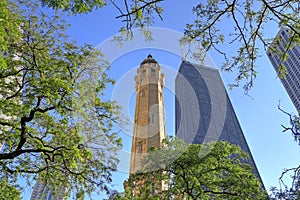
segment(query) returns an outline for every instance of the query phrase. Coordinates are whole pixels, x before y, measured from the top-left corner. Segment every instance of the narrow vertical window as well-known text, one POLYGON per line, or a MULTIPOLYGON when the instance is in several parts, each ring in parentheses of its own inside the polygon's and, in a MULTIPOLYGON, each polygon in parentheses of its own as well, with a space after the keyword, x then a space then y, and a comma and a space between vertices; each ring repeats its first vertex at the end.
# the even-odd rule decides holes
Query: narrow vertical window
POLYGON ((141 92, 141 96, 144 97, 145 95, 145 90, 142 90, 141 92))
POLYGON ((142 153, 142 141, 141 141, 139 142, 138 143, 138 153, 142 153))
POLYGON ((154 113, 151 113, 151 123, 154 123, 154 113))

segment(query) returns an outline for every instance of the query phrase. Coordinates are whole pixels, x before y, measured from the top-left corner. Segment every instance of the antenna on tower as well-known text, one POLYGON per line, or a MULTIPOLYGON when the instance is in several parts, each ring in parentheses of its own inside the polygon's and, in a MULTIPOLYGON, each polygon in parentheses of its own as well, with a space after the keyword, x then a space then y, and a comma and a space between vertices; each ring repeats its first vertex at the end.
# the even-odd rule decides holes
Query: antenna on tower
POLYGON ((181 46, 182 58, 181 56, 182 61, 186 61, 184 49, 183 44, 179 45, 181 46))
POLYGON ((199 41, 197 41, 198 48, 199 54, 199 59, 201 63, 201 65, 204 65, 204 57, 206 56, 203 56, 203 50, 202 49, 199 41))

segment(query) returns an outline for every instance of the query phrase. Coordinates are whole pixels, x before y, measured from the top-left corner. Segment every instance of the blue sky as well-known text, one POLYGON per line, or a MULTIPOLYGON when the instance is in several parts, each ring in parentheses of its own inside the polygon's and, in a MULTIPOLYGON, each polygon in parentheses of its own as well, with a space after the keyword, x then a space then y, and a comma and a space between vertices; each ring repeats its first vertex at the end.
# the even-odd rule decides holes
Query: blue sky
MULTIPOLYGON (((257 166, 266 188, 268 189, 272 186, 278 186, 278 180, 284 168, 296 167, 299 163, 299 147, 292 137, 290 133, 282 133, 281 124, 289 125, 288 117, 278 110, 277 106, 280 100, 282 108, 290 112, 297 113, 268 59, 265 53, 261 52, 263 56, 258 59, 257 63, 258 76, 255 82, 255 86, 250 92, 251 98, 244 95, 244 91, 241 87, 231 90, 227 90, 232 103, 257 166)), ((152 48, 150 44, 141 49, 130 48, 127 52, 118 51, 117 46, 112 46, 103 52, 106 56, 114 52, 116 54, 112 60, 110 74, 116 81, 116 87, 110 87, 107 91, 107 99, 119 98, 120 93, 116 92, 119 86, 128 85, 127 95, 121 103, 127 105, 127 116, 132 119, 134 111, 135 96, 134 95, 134 83, 133 78, 135 74, 135 70, 146 56, 151 53, 155 59, 159 62, 168 73, 175 73, 179 66, 181 61, 180 55, 165 49, 152 48)), ((122 24, 120 20, 114 19, 118 14, 117 10, 110 7, 106 7, 89 14, 69 17, 68 22, 73 26, 67 30, 71 38, 81 43, 87 43, 97 46, 101 45, 111 37, 118 33, 119 28, 122 24)), ((162 4, 164 8, 163 21, 159 21, 154 26, 160 28, 165 28, 179 34, 183 32, 185 24, 192 21, 194 16, 191 11, 198 1, 193 0, 185 1, 174 0, 172 1, 167 1, 162 4)), ((128 176, 128 159, 127 164, 122 153, 129 153, 131 146, 131 131, 120 133, 124 140, 124 146, 121 153, 122 161, 120 167, 120 172, 114 175, 114 179, 115 189, 122 190, 123 186, 123 182, 128 176)), ((172 90, 172 77, 169 77, 169 84, 165 91, 166 120, 167 134, 174 135, 175 131, 174 120, 174 98, 172 90)), ((208 52, 218 69, 223 61, 221 56, 215 52, 208 52)), ((236 74, 221 72, 221 75, 226 86, 233 81, 236 74)), ((266 30, 266 34, 274 37, 279 29, 274 25, 270 24, 266 30)), ((177 43, 176 39, 170 40, 170 46, 172 46, 172 42, 177 43)), ((220 28, 227 28, 225 22, 220 28)), ((172 49, 177 47, 169 47, 172 49)))

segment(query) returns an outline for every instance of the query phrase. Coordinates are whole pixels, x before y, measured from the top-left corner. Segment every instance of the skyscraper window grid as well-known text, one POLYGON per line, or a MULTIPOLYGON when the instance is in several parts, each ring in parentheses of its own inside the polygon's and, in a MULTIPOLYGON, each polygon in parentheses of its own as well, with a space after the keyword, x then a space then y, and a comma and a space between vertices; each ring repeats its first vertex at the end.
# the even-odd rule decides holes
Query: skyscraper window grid
MULTIPOLYGON (((300 109, 300 47, 299 45, 295 45, 292 49, 288 50, 287 53, 288 57, 287 58, 283 63, 286 69, 287 74, 285 78, 280 78, 283 85, 296 108, 299 113, 300 109)), ((278 49, 280 54, 271 52, 270 48, 269 50, 268 48, 267 55, 268 57, 277 73, 278 73, 278 68, 281 63, 280 59, 280 55, 284 53, 288 40, 290 36, 288 30, 282 27, 275 38, 280 38, 280 40, 277 40, 277 44, 275 44, 278 49)))

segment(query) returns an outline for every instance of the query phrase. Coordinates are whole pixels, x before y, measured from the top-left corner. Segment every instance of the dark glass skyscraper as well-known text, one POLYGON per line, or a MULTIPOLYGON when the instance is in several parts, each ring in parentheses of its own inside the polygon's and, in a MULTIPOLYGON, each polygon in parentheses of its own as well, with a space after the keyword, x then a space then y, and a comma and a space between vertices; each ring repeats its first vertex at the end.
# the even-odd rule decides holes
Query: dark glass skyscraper
POLYGON ((233 144, 239 145, 242 149, 250 155, 249 164, 253 166, 253 171, 261 181, 260 176, 241 128, 219 73, 217 69, 202 66, 183 61, 180 67, 176 78, 175 85, 176 103, 175 101, 176 137, 182 139, 187 143, 200 144, 213 141, 227 141, 233 144))
MULTIPOLYGON (((300 46, 298 45, 287 51, 288 57, 283 63, 286 68, 287 73, 286 78, 281 78, 281 81, 289 96, 296 108, 299 113, 300 111, 300 46)), ((290 35, 287 29, 283 28, 281 28, 276 37, 281 39, 277 41, 279 42, 274 43, 275 46, 279 52, 273 53, 270 48, 267 52, 268 57, 277 73, 278 73, 278 68, 281 62, 280 61, 280 55, 284 53, 285 52, 285 48, 287 45, 290 35)))

